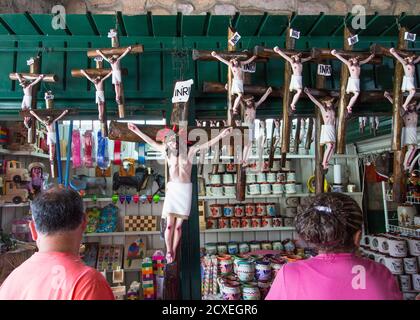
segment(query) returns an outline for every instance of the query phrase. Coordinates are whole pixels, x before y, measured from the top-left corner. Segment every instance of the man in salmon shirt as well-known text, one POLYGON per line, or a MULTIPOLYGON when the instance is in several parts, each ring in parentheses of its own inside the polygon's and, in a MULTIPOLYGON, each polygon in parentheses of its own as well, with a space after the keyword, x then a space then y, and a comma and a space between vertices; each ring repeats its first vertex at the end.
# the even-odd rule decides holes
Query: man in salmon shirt
POLYGON ((357 202, 347 195, 336 193, 324 193, 316 196, 308 206, 299 209, 295 222, 297 232, 301 239, 311 244, 318 249, 319 254, 312 258, 286 264, 279 271, 265 300, 401 300, 402 296, 396 280, 389 270, 383 265, 368 259, 358 257, 355 253, 359 245, 363 220, 362 212, 357 202))
POLYGON ((59 188, 53 188, 40 194, 31 204, 31 208, 33 219, 30 223, 30 227, 33 239, 36 241, 39 251, 12 272, 0 288, 0 300, 114 300, 114 296, 105 278, 97 271, 85 265, 79 258, 79 250, 82 238, 87 222, 84 212, 82 199, 76 191, 59 188))

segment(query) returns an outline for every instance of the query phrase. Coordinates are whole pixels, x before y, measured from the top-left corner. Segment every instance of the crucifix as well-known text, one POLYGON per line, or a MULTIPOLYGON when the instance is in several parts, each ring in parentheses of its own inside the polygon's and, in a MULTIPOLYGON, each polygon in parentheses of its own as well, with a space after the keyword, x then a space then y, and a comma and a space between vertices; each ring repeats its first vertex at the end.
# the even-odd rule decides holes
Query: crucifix
MULTIPOLYGON (((358 72, 360 72, 360 67, 355 67, 353 73, 355 77, 349 81, 352 75, 350 72, 351 67, 347 64, 343 63, 340 76, 340 89, 338 111, 337 145, 336 150, 337 154, 344 154, 346 145, 345 141, 346 121, 348 109, 350 105, 348 93, 354 93, 351 108, 353 106, 357 98, 359 98, 360 90, 358 84, 358 72)), ((315 59, 321 60, 342 59, 348 61, 352 59, 357 59, 372 64, 378 64, 382 63, 382 58, 377 56, 373 57, 371 52, 357 52, 351 51, 352 47, 348 42, 348 40, 352 35, 348 27, 344 27, 344 50, 337 50, 314 48, 311 50, 315 59)))
MULTIPOLYGON (((27 62, 29 69, 29 73, 9 73, 9 80, 17 80, 22 88, 24 96, 23 97, 21 106, 21 110, 28 110, 37 108, 37 94, 39 90, 39 84, 41 81, 48 82, 57 82, 58 80, 57 76, 52 74, 39 74, 39 57, 33 58, 32 56, 27 62)), ((24 124, 28 131, 28 143, 35 143, 36 133, 36 129, 34 125, 34 121, 31 121, 33 117, 30 115, 24 118, 24 124)))
MULTIPOLYGON (((55 124, 66 115, 69 113, 69 110, 64 110, 45 109, 41 110, 27 110, 21 111, 21 115, 25 117, 26 116, 32 116, 45 126, 47 131, 47 144, 49 148, 49 156, 51 175, 52 178, 55 178, 55 170, 54 157, 55 145, 60 142, 56 140, 56 135, 55 124)), ((57 165, 61 165, 60 163, 57 165)))
MULTIPOLYGON (((112 69, 103 69, 103 57, 95 57, 96 68, 84 69, 73 69, 71 72, 72 76, 78 78, 85 78, 92 82, 95 88, 95 103, 97 104, 98 112, 98 116, 100 123, 102 135, 106 138, 108 134, 107 121, 106 107, 105 92, 105 80, 112 75, 112 69)), ((127 74, 127 69, 122 69, 121 72, 123 75, 127 74)))
POLYGON ((111 38, 111 42, 112 48, 105 48, 94 50, 88 51, 88 57, 91 58, 95 57, 100 56, 109 63, 112 69, 112 82, 114 86, 115 92, 115 98, 118 108, 119 118, 125 118, 124 101, 124 95, 122 77, 122 71, 120 61, 128 54, 138 54, 143 52, 143 45, 136 45, 125 47, 120 47, 119 44, 118 34, 116 29, 111 29, 109 33, 108 32, 108 37, 111 38))

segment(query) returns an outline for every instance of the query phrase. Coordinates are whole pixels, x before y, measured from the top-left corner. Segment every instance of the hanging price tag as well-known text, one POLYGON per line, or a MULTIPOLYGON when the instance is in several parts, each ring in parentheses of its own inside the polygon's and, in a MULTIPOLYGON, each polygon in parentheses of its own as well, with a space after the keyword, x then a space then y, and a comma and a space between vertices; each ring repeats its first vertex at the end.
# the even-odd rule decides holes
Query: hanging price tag
POLYGON ((93 59, 96 61, 103 61, 103 57, 101 56, 97 56, 93 59))
POLYGON ((187 102, 189 98, 191 90, 191 85, 193 84, 193 80, 191 78, 190 80, 184 81, 176 82, 174 90, 172 99, 172 103, 185 102, 187 102))
POLYGON ((292 29, 290 29, 290 34, 289 34, 291 38, 299 39, 300 37, 300 31, 292 29))
POLYGON ((318 68, 317 73, 318 75, 327 76, 331 76, 332 69, 331 65, 318 64, 318 68))
POLYGON ((240 34, 237 32, 235 32, 232 37, 228 40, 231 45, 234 46, 238 43, 241 38, 240 34))
POLYGON ((415 42, 416 38, 416 34, 414 33, 405 32, 404 35, 404 39, 408 41, 415 42))
POLYGON ((112 38, 117 36, 117 33, 115 29, 111 29, 108 33, 108 38, 112 38))
POLYGON ((354 36, 347 38, 348 44, 351 46, 357 43, 358 41, 359 43, 358 35, 354 35, 354 36))
POLYGON ((27 60, 27 65, 29 66, 33 64, 34 62, 34 58, 29 58, 31 59, 27 60))

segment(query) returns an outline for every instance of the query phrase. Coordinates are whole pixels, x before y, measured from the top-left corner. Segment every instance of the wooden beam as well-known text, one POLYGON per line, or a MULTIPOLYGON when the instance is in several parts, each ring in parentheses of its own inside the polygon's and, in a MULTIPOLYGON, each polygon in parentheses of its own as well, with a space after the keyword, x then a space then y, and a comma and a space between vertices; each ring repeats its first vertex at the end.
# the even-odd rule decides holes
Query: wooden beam
MULTIPOLYGON (((401 113, 400 113, 403 102, 403 97, 401 93, 401 87, 404 74, 404 70, 402 64, 396 61, 394 71, 393 103, 392 110, 393 115, 392 119, 391 150, 394 151, 393 172, 393 200, 398 203, 406 203, 406 188, 404 171, 403 166, 405 152, 401 150, 402 120, 401 113)), ((399 33, 397 49, 401 51, 402 50, 407 49, 407 41, 404 40, 404 33, 407 31, 406 28, 400 28, 399 33)))
MULTIPOLYGON (((42 81, 52 83, 57 82, 59 79, 57 75, 51 74, 45 74, 43 79, 42 80, 42 81)), ((24 79, 29 80, 31 80, 32 81, 37 79, 39 75, 40 74, 29 72, 31 73, 22 73, 16 72, 19 73, 24 79)), ((9 79, 12 80, 18 80, 18 78, 16 75, 16 73, 10 73, 9 75, 9 79)))
MULTIPOLYGON (((394 59, 394 56, 389 52, 389 48, 387 48, 377 44, 373 44, 370 48, 371 48, 372 53, 376 53, 374 54, 384 56, 394 59)), ((402 57, 404 58, 415 55, 415 51, 409 51, 402 49, 396 49, 396 53, 402 57)), ((407 49, 408 47, 404 48, 407 49)))
MULTIPOLYGON (((96 69, 84 69, 87 74, 92 77, 103 77, 107 75, 113 69, 105 69, 100 68, 96 69)), ((85 77, 81 72, 81 69, 72 69, 71 72, 72 77, 82 78, 86 78, 85 77)), ((121 69, 122 75, 128 75, 128 70, 125 68, 123 68, 121 69)))
MULTIPOLYGON (((266 59, 270 58, 279 59, 283 59, 278 53, 274 52, 273 48, 268 48, 261 46, 255 46, 254 49, 254 55, 258 56, 260 58, 266 58, 266 59)), ((287 49, 282 49, 283 52, 289 56, 295 55, 299 53, 301 53, 303 58, 311 57, 313 52, 309 51, 297 51, 289 49, 285 48, 287 49)))
POLYGON ((313 129, 314 125, 314 119, 312 117, 308 119, 310 120, 309 121, 308 128, 306 136, 305 147, 306 150, 310 150, 312 142, 313 129))
MULTIPOLYGON (((106 56, 120 55, 124 53, 128 46, 125 47, 101 48, 99 50, 106 56)), ((134 45, 133 44, 132 49, 129 53, 130 54, 138 54, 143 53, 144 50, 143 45, 134 45)), ((90 58, 94 58, 98 56, 98 54, 96 51, 97 49, 92 49, 87 52, 88 57, 90 58)))
MULTIPOLYGON (((218 53, 223 59, 230 60, 234 58, 241 60, 246 60, 252 57, 252 52, 246 51, 241 51, 243 52, 237 51, 230 52, 228 51, 220 51, 222 52, 218 52, 218 53)), ((211 54, 212 51, 208 50, 201 50, 193 49, 192 52, 192 58, 195 62, 195 60, 206 61, 219 61, 215 58, 211 54)))
MULTIPOLYGON (((315 110, 315 138, 314 136, 315 144, 315 190, 316 194, 324 193, 324 181, 325 177, 322 162, 324 154, 324 150, 323 145, 322 147, 320 143, 321 133, 321 127, 323 123, 323 119, 321 111, 318 107, 314 106, 315 110)), ((325 87, 326 77, 321 75, 317 74, 316 79, 316 88, 320 89, 325 87)), ((308 139, 306 143, 308 145, 308 139)))
MULTIPOLYGON (((359 57, 361 60, 365 59, 371 55, 371 52, 362 52, 350 51, 351 49, 346 39, 352 35, 346 26, 345 30, 344 43, 344 50, 337 50, 337 53, 342 55, 346 59, 355 57, 359 57)), ((338 58, 331 54, 331 49, 325 48, 312 48, 311 55, 314 60, 335 60, 338 58)), ((376 56, 367 63, 369 64, 382 64, 382 56, 376 56)))
POLYGON ((300 137, 301 127, 301 118, 299 117, 297 117, 297 124, 295 133, 294 146, 294 154, 299 154, 300 137))
MULTIPOLYGON (((286 156, 289 151, 290 135, 291 124, 291 120, 289 116, 289 111, 291 100, 291 95, 289 89, 292 72, 291 67, 289 63, 285 63, 284 81, 283 94, 283 121, 282 134, 281 157, 281 168, 285 168, 286 156)), ((294 49, 295 45, 295 39, 290 37, 290 25, 286 31, 285 39, 286 37, 285 46, 285 50, 290 50, 294 49)))
MULTIPOLYGON (((346 92, 346 88, 348 79, 350 75, 349 70, 346 64, 342 63, 341 67, 340 84, 340 98, 338 108, 338 120, 337 141, 337 145, 336 154, 345 154, 345 145, 346 121, 347 108, 349 98, 346 92)), ((347 39, 352 35, 350 31, 346 25, 344 31, 344 39, 343 39, 345 51, 350 51, 351 47, 348 43, 347 39)))

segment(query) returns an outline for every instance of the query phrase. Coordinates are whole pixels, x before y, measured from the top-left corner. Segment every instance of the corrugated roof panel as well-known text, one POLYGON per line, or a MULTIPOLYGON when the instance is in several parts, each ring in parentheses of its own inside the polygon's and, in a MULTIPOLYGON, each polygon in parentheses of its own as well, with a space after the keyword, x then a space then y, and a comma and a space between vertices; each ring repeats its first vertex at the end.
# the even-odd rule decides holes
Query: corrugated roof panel
POLYGON ((96 25, 99 32, 101 36, 107 36, 108 33, 110 29, 115 29, 115 28, 119 29, 117 15, 108 15, 94 14, 96 15, 92 15, 92 17, 96 25))
POLYGON ((24 14, 1 14, 0 16, 9 26, 17 35, 38 35, 37 31, 30 22, 24 14))
POLYGON ((342 16, 329 15, 325 15, 316 27, 312 30, 311 35, 312 37, 321 36, 326 36, 330 35, 339 27, 343 24, 343 21, 344 17, 342 16))
POLYGON ((201 16, 183 16, 183 22, 182 27, 183 35, 188 36, 201 36, 205 33, 204 26, 205 28, 205 23, 207 16, 203 15, 199 15, 201 16))
POLYGON ((227 38, 227 30, 231 16, 219 16, 213 15, 211 19, 211 20, 209 28, 209 36, 226 36, 227 38))
POLYGON ((128 36, 149 36, 148 24, 147 19, 147 15, 142 15, 128 16, 124 15, 123 18, 125 28, 128 36))
POLYGON ((250 15, 246 16, 244 15, 240 15, 238 19, 239 19, 237 23, 237 28, 236 28, 238 32, 241 36, 254 36, 260 24, 263 17, 262 15, 250 15))
POLYGON ((152 15, 154 34, 156 37, 161 36, 163 37, 168 36, 176 36, 177 34, 177 16, 168 16, 156 15, 152 15))
POLYGON ((269 15, 265 24, 260 34, 262 36, 280 36, 283 31, 288 25, 288 16, 270 15, 269 15))
POLYGON ((73 35, 78 36, 76 35, 84 36, 95 35, 95 34, 89 22, 87 15, 67 14, 66 17, 66 23, 68 27, 72 34, 73 35))
POLYGON ((36 14, 32 14, 31 16, 33 20, 34 20, 45 35, 66 35, 66 33, 64 29, 59 29, 61 28, 54 29, 52 25, 54 15, 36 14))
POLYGON ((300 31, 301 35, 306 35, 306 34, 317 20, 319 16, 317 15, 310 15, 312 16, 304 15, 297 15, 294 20, 291 26, 292 26, 293 29, 300 31))

